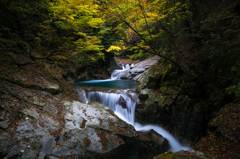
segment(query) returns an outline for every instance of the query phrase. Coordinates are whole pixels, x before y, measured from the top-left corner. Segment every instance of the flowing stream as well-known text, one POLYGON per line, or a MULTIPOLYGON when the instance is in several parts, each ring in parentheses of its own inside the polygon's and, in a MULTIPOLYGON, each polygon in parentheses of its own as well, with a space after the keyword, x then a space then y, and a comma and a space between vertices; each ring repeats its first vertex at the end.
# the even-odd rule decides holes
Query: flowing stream
MULTIPOLYGON (((111 93, 98 91, 92 91, 86 92, 86 102, 93 102, 93 101, 101 103, 110 108, 120 119, 133 126, 137 132, 138 131, 145 132, 153 130, 157 133, 161 135, 163 137, 168 141, 170 146, 170 150, 174 152, 183 150, 187 151, 191 149, 190 148, 182 145, 180 143, 177 139, 166 130, 158 125, 154 125, 150 124, 144 125, 139 123, 135 121, 135 111, 137 100, 138 98, 136 93, 132 90, 129 90, 125 89, 115 93, 111 93)), ((130 69, 130 65, 123 67, 123 69, 121 70, 116 70, 112 73, 111 78, 112 79, 104 80, 96 80, 86 81, 82 82, 82 85, 87 86, 86 84, 89 84, 91 86, 95 86, 99 83, 101 87, 103 83, 109 84, 108 83, 114 82, 117 84, 118 82, 122 82, 125 80, 120 80, 123 73, 124 73, 130 69)), ((81 81, 80 84, 81 86, 81 81)))

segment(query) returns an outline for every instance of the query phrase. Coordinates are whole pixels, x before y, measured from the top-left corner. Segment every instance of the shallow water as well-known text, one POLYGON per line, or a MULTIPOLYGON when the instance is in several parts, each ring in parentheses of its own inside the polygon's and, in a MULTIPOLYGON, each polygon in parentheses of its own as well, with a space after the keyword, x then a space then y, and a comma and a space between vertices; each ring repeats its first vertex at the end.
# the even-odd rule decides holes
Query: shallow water
POLYGON ((125 80, 111 79, 108 79, 104 80, 95 80, 81 81, 77 81, 76 84, 77 86, 82 87, 101 87, 105 88, 120 89, 134 89, 136 86, 136 81, 132 80, 125 80))

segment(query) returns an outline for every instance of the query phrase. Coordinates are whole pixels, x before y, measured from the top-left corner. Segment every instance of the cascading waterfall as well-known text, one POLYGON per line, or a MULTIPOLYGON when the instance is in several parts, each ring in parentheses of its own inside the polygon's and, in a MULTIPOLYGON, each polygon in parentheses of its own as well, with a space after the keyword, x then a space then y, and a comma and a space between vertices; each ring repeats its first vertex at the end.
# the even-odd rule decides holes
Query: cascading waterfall
POLYGON ((149 124, 147 125, 143 125, 137 122, 135 122, 135 115, 136 99, 136 95, 132 92, 130 95, 127 91, 124 95, 124 93, 109 93, 94 91, 96 92, 89 92, 87 93, 87 97, 90 102, 96 101, 101 103, 107 106, 121 119, 134 127, 136 131, 146 132, 152 130, 153 130, 159 134, 166 139, 169 143, 172 151, 174 152, 182 150, 191 150, 187 147, 183 146, 167 131, 161 127, 157 125, 153 125, 149 124))
POLYGON ((88 92, 87 95, 88 101, 93 102, 91 101, 96 101, 101 103, 107 106, 121 119, 131 125, 134 123, 135 113, 136 100, 133 98, 137 98, 136 97, 135 93, 132 92, 131 94, 125 91, 122 93, 109 93, 101 92, 95 91, 97 92, 88 92))
POLYGON ((111 79, 117 79, 126 78, 130 76, 130 71, 129 71, 133 66, 134 68, 134 64, 128 65, 130 64, 125 64, 127 65, 122 65, 122 69, 117 69, 113 71, 111 75, 111 79))
MULTIPOLYGON (((109 93, 105 92, 95 91, 86 92, 86 97, 88 102, 91 102, 95 101, 103 104, 110 108, 118 117, 127 123, 133 126, 137 132, 138 131, 145 132, 153 130, 157 133, 161 135, 163 137, 168 141, 172 151, 174 152, 183 150, 187 151, 191 149, 190 148, 185 146, 182 146, 178 140, 171 135, 168 131, 157 125, 148 124, 146 125, 141 124, 135 121, 135 109, 137 101, 137 95, 133 91, 127 90, 122 90, 121 92, 115 93, 109 93)), ((112 80, 117 79, 121 79, 122 73, 123 72, 129 71, 130 67, 130 65, 126 65, 128 66, 124 66, 122 70, 116 70, 112 73, 111 78, 112 76, 112 80)))

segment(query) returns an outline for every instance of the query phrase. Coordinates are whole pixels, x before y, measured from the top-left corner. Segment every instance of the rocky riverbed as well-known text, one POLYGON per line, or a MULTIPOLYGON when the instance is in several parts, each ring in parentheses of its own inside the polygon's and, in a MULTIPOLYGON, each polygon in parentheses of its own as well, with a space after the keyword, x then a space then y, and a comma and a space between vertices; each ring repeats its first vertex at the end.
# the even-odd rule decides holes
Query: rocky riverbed
MULTIPOLYGON (((133 127, 120 120, 110 109, 98 103, 85 104, 80 102, 79 95, 76 90, 74 83, 68 78, 69 72, 68 66, 62 67, 42 60, 34 61, 27 57, 20 64, 12 61, 12 57, 1 55, 0 72, 0 90, 1 94, 0 99, 0 158, 11 158, 30 159, 35 158, 42 159, 46 158, 53 159, 63 158, 104 159, 112 158, 141 159, 155 158, 156 159, 206 159, 206 156, 199 152, 191 152, 163 153, 170 149, 167 141, 153 131, 146 133, 136 132, 133 127)), ((235 103, 229 104, 220 109, 210 121, 207 135, 197 134, 198 124, 203 122, 202 117, 202 107, 192 109, 188 109, 184 103, 189 103, 188 97, 181 95, 178 87, 163 87, 159 80, 164 81, 166 72, 159 67, 155 58, 150 58, 151 64, 143 62, 128 70, 133 72, 138 65, 145 69, 128 78, 137 78, 138 84, 137 90, 139 94, 140 101, 137 106, 137 119, 143 122, 149 122, 163 125, 166 128, 185 141, 185 143, 191 143, 195 149, 200 150, 210 156, 225 156, 226 159, 231 159, 237 156, 239 148, 239 121, 238 115, 239 109, 239 104, 235 103), (189 139, 189 135, 199 135, 200 140, 192 142, 189 139)))

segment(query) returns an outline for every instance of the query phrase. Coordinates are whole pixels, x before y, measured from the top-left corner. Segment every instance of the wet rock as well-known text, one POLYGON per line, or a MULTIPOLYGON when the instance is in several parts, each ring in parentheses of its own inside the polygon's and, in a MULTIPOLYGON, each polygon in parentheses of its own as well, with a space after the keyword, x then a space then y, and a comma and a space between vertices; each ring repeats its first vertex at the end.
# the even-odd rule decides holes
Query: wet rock
POLYGON ((118 103, 121 107, 122 105, 122 108, 127 108, 127 104, 125 100, 121 95, 118 101, 118 103))

